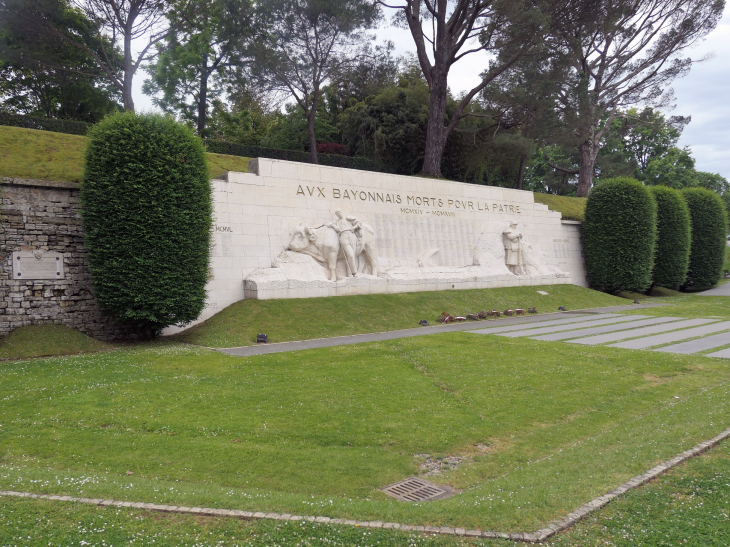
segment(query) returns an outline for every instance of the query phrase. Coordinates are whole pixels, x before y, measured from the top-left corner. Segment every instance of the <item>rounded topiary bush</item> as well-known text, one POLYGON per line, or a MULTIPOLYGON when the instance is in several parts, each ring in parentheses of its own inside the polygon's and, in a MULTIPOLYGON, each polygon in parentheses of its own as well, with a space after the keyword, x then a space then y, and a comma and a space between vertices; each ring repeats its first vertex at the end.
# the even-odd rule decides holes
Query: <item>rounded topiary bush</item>
POLYGON ((589 281, 592 287, 606 291, 642 291, 650 286, 656 238, 656 204, 646 187, 634 179, 621 177, 604 181, 593 189, 586 203, 585 218, 582 229, 583 247, 589 281))
POLYGON ((187 323, 197 318, 204 307, 209 260, 211 220, 211 192, 205 152, 202 141, 194 136, 191 130, 165 116, 122 113, 107 118, 90 130, 81 196, 83 221, 96 299, 102 308, 112 313, 120 320, 134 323, 151 335, 168 325, 187 323))
POLYGON ((692 237, 689 266, 685 283, 685 288, 702 289, 711 287, 716 284, 722 275, 726 244, 727 224, 727 213, 720 197, 715 193, 709 190, 701 188, 689 188, 682 191, 690 212, 692 237))
POLYGON ((688 269, 689 261, 691 237, 690 216, 688 206, 681 193, 677 190, 663 186, 654 186, 649 189, 657 204, 657 237, 655 259, 652 280, 655 285, 669 288, 678 287, 684 283, 688 269))

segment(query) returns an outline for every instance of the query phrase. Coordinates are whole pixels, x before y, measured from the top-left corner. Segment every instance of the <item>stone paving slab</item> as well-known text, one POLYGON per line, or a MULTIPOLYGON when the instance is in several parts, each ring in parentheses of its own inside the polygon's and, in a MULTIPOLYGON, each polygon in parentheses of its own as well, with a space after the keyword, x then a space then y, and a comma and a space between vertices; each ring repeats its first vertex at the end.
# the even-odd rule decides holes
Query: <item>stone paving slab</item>
POLYGON ((705 355, 709 357, 730 358, 730 348, 726 349, 724 349, 716 352, 710 353, 705 355))
MULTIPOLYGON (((702 319, 691 319, 689 320, 679 321, 632 330, 580 338, 566 341, 569 343, 589 345, 594 345, 626 339, 650 335, 677 329, 692 327, 707 323, 714 320, 702 319)), ((674 319, 682 319, 680 316, 674 319)))
POLYGON ((610 345, 610 347, 618 347, 628 349, 645 349, 650 347, 669 343, 714 333, 725 330, 730 330, 730 320, 723 322, 715 322, 711 324, 679 331, 656 335, 638 339, 626 341, 610 345))
POLYGON ((521 332, 525 329, 533 329, 554 327, 569 328, 571 324, 598 321, 605 319, 626 320, 625 318, 632 316, 624 316, 617 314, 605 314, 587 315, 578 314, 567 318, 548 320, 527 324, 496 326, 489 328, 472 329, 471 332, 481 334, 493 334, 513 332, 521 332))
MULTIPOLYGON (((622 316, 580 323, 580 325, 572 324, 549 327, 535 328, 528 326, 519 331, 498 334, 499 336, 512 337, 530 337, 535 336, 535 339, 543 339, 535 335, 562 332, 567 330, 570 332, 579 332, 588 327, 595 327, 597 329, 601 326, 611 325, 616 330, 631 328, 629 327, 640 319, 651 317, 650 316, 636 315, 630 316, 622 316), (615 326, 618 322, 621 326, 615 326)), ((575 334, 572 337, 580 336, 580 334, 575 334)))
MULTIPOLYGON (((679 318, 667 317, 660 317, 646 318, 649 316, 637 315, 628 317, 643 318, 648 319, 629 322, 624 322, 617 324, 607 324, 606 326, 594 327, 592 323, 581 328, 540 336, 532 337, 530 339, 548 341, 557 341, 586 336, 591 335, 602 334, 629 329, 633 329, 658 324, 665 323, 677 320, 679 318)), ((524 336, 530 336, 528 331, 524 336)))
POLYGON ((681 343, 655 349, 652 351, 680 354, 690 354, 706 350, 725 345, 730 344, 730 332, 725 332, 681 343))

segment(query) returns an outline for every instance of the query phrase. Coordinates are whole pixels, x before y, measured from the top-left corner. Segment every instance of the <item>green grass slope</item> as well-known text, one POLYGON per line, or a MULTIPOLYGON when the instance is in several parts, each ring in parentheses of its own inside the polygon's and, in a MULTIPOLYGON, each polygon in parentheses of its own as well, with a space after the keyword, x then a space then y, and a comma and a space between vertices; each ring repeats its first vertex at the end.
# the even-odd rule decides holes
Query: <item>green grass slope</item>
MULTIPOLYGON (((272 547, 337 547, 364 546, 393 547, 515 547, 516 543, 503 540, 480 540, 409 533, 385 529, 372 529, 305 522, 285 522, 223 518, 202 518, 198 516, 155 513, 139 509, 94 506, 53 501, 0 498, 0 509, 7 544, 34 547, 80 544, 97 545, 132 545, 141 537, 152 539, 155 545, 174 547, 272 547)), ((667 473, 649 484, 628 493, 564 532, 541 544, 547 547, 685 545, 695 547, 721 547, 730 543, 727 507, 730 494, 730 443, 726 443, 667 473)))
POLYGON ((58 325, 46 325, 42 326, 28 326, 19 328, 0 339, 0 359, 21 359, 45 356, 74 354, 99 351, 111 348, 111 346, 94 339, 66 326, 58 325))
MULTIPOLYGON (((88 139, 83 136, 73 135, 7 126, 0 126, 0 177, 22 178, 59 181, 64 182, 81 182, 83 177, 84 154, 88 139)), ((216 177, 228 171, 248 172, 248 158, 207 153, 211 177, 216 177)))
POLYGON ((727 361, 689 355, 673 355, 462 333, 448 334, 243 358, 165 341, 80 356, 7 362, 0 368, 0 395, 3 411, 0 452, 0 490, 28 491, 179 505, 215 507, 505 531, 534 530, 725 429, 730 405, 730 367, 727 361), (407 504, 388 497, 377 488, 423 472, 427 457, 437 464, 452 456, 457 462, 426 478, 461 490, 455 497, 430 503, 407 504))
POLYGON ((573 285, 551 285, 547 286, 515 287, 491 289, 348 296, 325 298, 274 300, 245 300, 231 305, 206 321, 176 336, 178 340, 209 347, 229 347, 250 345, 255 343, 257 333, 267 333, 271 342, 279 342, 378 332, 417 327, 420 320, 425 319, 436 325, 436 318, 444 311, 457 315, 477 313, 481 310, 536 307, 539 313, 554 312, 562 304, 569 310, 628 304, 627 300, 573 285), (546 291, 549 295, 539 295, 538 290, 546 291))
POLYGON ((581 198, 562 196, 540 193, 535 192, 534 197, 535 203, 541 203, 546 205, 552 210, 562 213, 562 219, 583 221, 585 212, 586 198, 581 198))

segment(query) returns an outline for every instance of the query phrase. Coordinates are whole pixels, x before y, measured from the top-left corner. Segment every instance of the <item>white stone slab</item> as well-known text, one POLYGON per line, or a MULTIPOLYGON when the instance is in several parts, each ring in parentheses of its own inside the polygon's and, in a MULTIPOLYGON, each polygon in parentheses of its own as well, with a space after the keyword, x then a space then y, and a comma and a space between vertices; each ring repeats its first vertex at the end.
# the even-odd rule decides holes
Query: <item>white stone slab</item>
POLYGON ((711 357, 726 358, 730 358, 730 348, 728 348, 715 352, 707 354, 706 355, 706 356, 711 357))
POLYGON ((528 329, 543 327, 549 327, 561 325, 568 325, 574 323, 581 323, 594 321, 614 317, 620 317, 616 314, 598 314, 594 315, 588 314, 583 315, 573 315, 567 318, 551 320, 547 320, 539 322, 524 323, 516 325, 499 326, 475 330, 470 332, 481 334, 493 334, 527 330, 528 329))
MULTIPOLYGON (((718 334, 681 343, 655 349, 652 351, 680 354, 691 354, 725 345, 730 344, 730 332, 723 332, 718 334)), ((730 329, 730 326, 726 328, 730 329)))
POLYGON ((592 325, 581 326, 580 328, 573 329, 569 331, 559 332, 542 336, 537 336, 531 339, 547 341, 555 341, 564 340, 586 336, 601 334, 648 326, 667 322, 674 320, 664 317, 656 317, 640 320, 651 316, 639 315, 625 316, 633 320, 619 322, 614 320, 611 325, 607 322, 606 326, 597 327, 593 328, 592 325))
POLYGON ((629 349, 643 349, 663 344, 667 344, 685 339, 692 338, 730 329, 730 322, 725 322, 719 323, 715 320, 707 319, 697 319, 695 324, 700 325, 708 323, 714 323, 709 325, 678 331, 626 341, 611 345, 611 347, 619 347, 629 349))
POLYGON ((702 322, 696 319, 681 321, 682 317, 668 317, 669 323, 632 330, 586 337, 567 341, 567 343, 571 343, 589 345, 594 345, 621 340, 649 335, 695 326, 702 322))
POLYGON ((12 253, 12 264, 13 268, 12 275, 14 280, 60 280, 65 278, 65 272, 62 253, 47 251, 38 250, 34 251, 21 251, 12 253))

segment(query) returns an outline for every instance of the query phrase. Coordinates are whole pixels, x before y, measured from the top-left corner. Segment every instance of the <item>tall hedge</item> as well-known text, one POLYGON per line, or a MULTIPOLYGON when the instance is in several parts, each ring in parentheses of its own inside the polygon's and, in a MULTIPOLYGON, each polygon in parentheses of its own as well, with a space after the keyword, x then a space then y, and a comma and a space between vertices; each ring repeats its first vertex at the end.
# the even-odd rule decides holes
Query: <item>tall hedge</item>
POLYGON ((108 117, 90 130, 81 196, 83 221, 95 295, 102 308, 111 312, 120 320, 134 323, 152 334, 169 325, 187 323, 197 318, 204 307, 209 260, 211 220, 211 191, 205 151, 202 141, 194 136, 191 130, 166 117, 123 113, 108 117))
POLYGON ((626 176, 604 181, 593 189, 587 200, 582 232, 584 253, 589 281, 592 287, 606 291, 626 290, 631 291, 643 291, 651 284, 656 237, 656 204, 646 187, 637 181, 626 176))
POLYGON ((692 240, 688 271, 685 283, 685 288, 702 289, 714 286, 722 275, 726 243, 727 225, 728 220, 727 213, 720 197, 712 191, 702 188, 689 188, 682 191, 689 208, 692 231, 692 240))
POLYGON ((690 252, 691 237, 690 214, 687 204, 680 191, 664 186, 654 186, 649 189, 657 204, 657 238, 654 269, 652 278, 654 285, 670 288, 678 287, 684 283, 688 269, 690 252))

